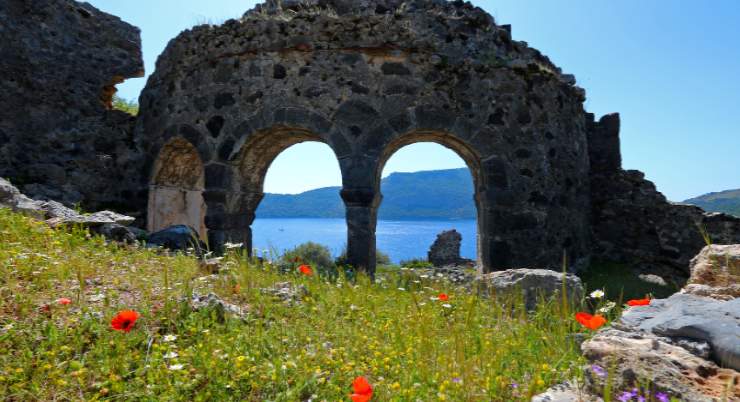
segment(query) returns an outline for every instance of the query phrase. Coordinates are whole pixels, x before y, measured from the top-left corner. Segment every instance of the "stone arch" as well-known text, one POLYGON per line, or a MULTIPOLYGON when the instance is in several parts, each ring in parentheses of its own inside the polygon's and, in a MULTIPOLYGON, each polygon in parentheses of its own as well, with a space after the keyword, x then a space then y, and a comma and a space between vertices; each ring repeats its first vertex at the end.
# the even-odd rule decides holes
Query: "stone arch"
POLYGON ((473 179, 474 193, 474 202, 476 207, 477 217, 476 249, 477 254, 476 259, 477 265, 484 271, 488 271, 491 266, 492 261, 485 248, 483 239, 493 233, 493 228, 488 226, 488 222, 483 213, 487 208, 487 200, 484 195, 484 173, 480 156, 473 146, 448 131, 428 130, 414 130, 399 136, 392 140, 384 147, 375 171, 375 191, 378 195, 374 201, 373 206, 374 210, 373 217, 377 219, 377 211, 382 200, 382 195, 380 187, 382 171, 390 158, 399 150, 404 147, 415 143, 426 142, 435 143, 451 150, 464 161, 473 179))
POLYGON ((205 170, 200 156, 197 149, 188 141, 181 137, 176 137, 169 140, 161 149, 155 161, 149 184, 149 194, 147 220, 147 227, 149 231, 157 231, 172 225, 181 224, 188 225, 194 228, 202 239, 207 239, 207 231, 205 223, 206 207, 203 197, 205 181, 205 170))
POLYGON ((136 133, 141 147, 149 153, 171 135, 181 135, 197 148, 205 165, 206 222, 211 247, 226 240, 249 243, 252 212, 262 197, 261 180, 275 153, 295 141, 318 140, 329 144, 339 161, 348 230, 348 259, 356 268, 374 272, 375 212, 380 197, 377 184, 383 158, 408 141, 430 140, 452 148, 467 161, 476 182, 480 261, 484 270, 531 266, 558 268, 564 248, 582 263, 587 263, 590 238, 589 126, 583 109, 584 91, 546 57, 523 42, 512 41, 510 28, 498 24, 484 11, 463 2, 419 1, 409 8, 406 3, 383 4, 337 1, 319 14, 296 5, 287 10, 269 2, 222 26, 196 27, 170 42, 142 94, 136 133))
POLYGON ((209 230, 209 241, 212 248, 218 250, 220 245, 227 241, 240 242, 251 252, 252 246, 252 236, 251 225, 254 221, 257 208, 264 196, 263 188, 265 177, 270 166, 277 156, 288 148, 299 143, 312 141, 327 144, 336 153, 336 149, 327 133, 318 133, 315 126, 309 127, 290 124, 277 119, 278 123, 249 132, 245 131, 256 126, 248 123, 239 125, 234 132, 235 141, 231 151, 220 153, 223 158, 217 163, 208 166, 214 166, 210 175, 206 166, 206 200, 209 212, 205 219, 209 230))

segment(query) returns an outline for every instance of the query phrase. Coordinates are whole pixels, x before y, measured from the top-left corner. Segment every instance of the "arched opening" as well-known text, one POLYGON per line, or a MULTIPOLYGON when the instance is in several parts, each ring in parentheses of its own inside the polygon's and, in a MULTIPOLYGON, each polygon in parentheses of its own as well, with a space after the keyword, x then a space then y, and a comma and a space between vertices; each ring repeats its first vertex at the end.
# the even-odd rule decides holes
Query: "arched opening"
POLYGON ((248 227, 247 245, 251 252, 256 250, 259 255, 280 253, 308 241, 318 242, 328 246, 334 254, 339 253, 346 240, 346 230, 344 206, 339 195, 341 183, 341 175, 336 155, 325 139, 311 131, 298 128, 275 127, 268 130, 254 133, 242 147, 241 155, 237 157, 239 169, 239 214, 245 215, 248 227))
POLYGON ((177 224, 188 225, 195 229, 203 240, 207 240, 207 231, 205 223, 206 207, 203 197, 205 178, 203 163, 195 147, 183 138, 175 138, 167 143, 161 150, 155 164, 149 187, 149 193, 147 221, 147 227, 149 231, 154 232, 177 224))
POLYGON ((252 225, 253 247, 263 253, 273 254, 282 252, 308 242, 318 243, 327 246, 334 257, 341 253, 347 240, 347 233, 344 204, 340 196, 341 184, 341 174, 338 162, 329 146, 320 142, 305 142, 288 147, 277 156, 268 169, 264 179, 264 195, 256 210, 255 219, 252 225))
POLYGON ((378 249, 388 254, 394 263, 416 259, 427 259, 429 249, 441 232, 454 230, 462 236, 458 264, 465 264, 466 260, 473 260, 478 267, 482 266, 480 234, 481 228, 479 216, 482 210, 480 191, 480 172, 479 159, 466 144, 454 137, 440 133, 412 133, 389 144, 380 160, 377 182, 381 195, 377 209, 376 243, 378 249))

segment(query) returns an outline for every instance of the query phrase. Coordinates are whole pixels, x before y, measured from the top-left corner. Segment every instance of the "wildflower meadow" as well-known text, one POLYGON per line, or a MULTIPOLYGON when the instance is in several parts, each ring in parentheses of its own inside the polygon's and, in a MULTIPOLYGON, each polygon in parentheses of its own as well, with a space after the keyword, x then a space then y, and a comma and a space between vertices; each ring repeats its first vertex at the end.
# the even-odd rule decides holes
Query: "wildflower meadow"
POLYGON ((582 379, 585 362, 576 342, 604 324, 619 312, 598 294, 579 307, 560 299, 540 303, 536 311, 527 312, 518 298, 486 298, 437 278, 422 278, 398 267, 379 271, 374 282, 362 275, 328 277, 298 261, 286 273, 268 260, 251 259, 235 248, 223 258, 217 275, 203 269, 197 257, 179 254, 167 256, 160 250, 112 245, 79 229, 53 230, 40 222, 0 209, 0 349, 0 394, 3 400, 125 400, 370 401, 524 401, 564 380, 582 379), (214 308, 194 309, 189 302, 193 292, 212 293, 247 312, 239 318, 214 308), (263 291, 279 281, 305 286, 308 293, 295 302, 287 302, 263 291))

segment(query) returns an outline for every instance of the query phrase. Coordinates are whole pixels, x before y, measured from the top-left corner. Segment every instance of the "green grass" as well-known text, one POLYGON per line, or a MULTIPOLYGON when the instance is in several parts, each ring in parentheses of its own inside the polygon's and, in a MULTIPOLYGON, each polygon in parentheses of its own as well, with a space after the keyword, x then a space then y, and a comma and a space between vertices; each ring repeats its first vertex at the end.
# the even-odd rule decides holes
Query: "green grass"
POLYGON ((535 313, 524 313, 521 301, 480 298, 440 282, 416 278, 408 271, 379 273, 376 284, 361 276, 356 283, 287 274, 232 253, 223 260, 224 271, 207 277, 194 257, 160 255, 157 251, 113 246, 80 230, 64 231, 48 229, 44 224, 0 209, 0 350, 0 400, 232 400, 263 401, 348 400, 354 376, 364 375, 374 386, 374 401, 454 400, 523 401, 561 381, 579 377, 584 363, 571 334, 581 330, 571 317, 573 305, 564 310, 560 302, 544 303, 535 313), (200 293, 211 291, 249 311, 244 319, 220 317, 215 310, 192 311, 187 301, 194 288, 200 293), (282 280, 305 285, 310 293, 300 304, 287 305, 259 290, 282 280), (123 309, 135 309, 142 316, 129 334, 110 329, 110 318, 123 309), (450 294, 448 307, 433 299, 440 291, 450 294), (62 296, 73 300, 67 307, 53 303, 62 296), (175 341, 165 341, 165 335, 176 335, 175 341))
POLYGON ((623 300, 636 299, 644 298, 648 294, 655 298, 665 298, 678 291, 681 287, 670 284, 663 286, 643 281, 629 266, 622 264, 606 262, 597 262, 591 265, 589 270, 581 275, 584 285, 589 291, 597 289, 602 289, 613 300, 619 302, 623 300))

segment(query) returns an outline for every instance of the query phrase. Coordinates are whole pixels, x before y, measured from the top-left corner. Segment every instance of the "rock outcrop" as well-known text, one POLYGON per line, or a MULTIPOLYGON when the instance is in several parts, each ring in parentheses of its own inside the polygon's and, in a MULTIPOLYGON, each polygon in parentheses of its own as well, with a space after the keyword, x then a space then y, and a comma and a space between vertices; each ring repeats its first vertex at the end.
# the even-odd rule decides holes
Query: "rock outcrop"
POLYGON ((135 218, 110 211, 101 211, 89 214, 81 214, 55 201, 50 201, 34 200, 28 197, 23 194, 7 180, 0 178, 0 207, 4 207, 23 214, 46 221, 46 223, 53 227, 64 225, 81 225, 85 227, 96 228, 107 224, 124 225, 128 225, 134 222, 135 218))
POLYGON ((198 255, 202 255, 206 249, 205 245, 200 240, 198 236, 198 232, 192 227, 185 225, 175 225, 151 234, 149 234, 147 242, 147 246, 162 247, 171 250, 185 250, 192 249, 198 255))
POLYGON ((454 229, 446 231, 444 231, 438 234, 434 242, 431 246, 428 252, 428 260, 434 267, 441 267, 449 265, 455 265, 461 262, 460 250, 462 239, 462 235, 454 229))
POLYGON ((476 280, 475 287, 487 295, 499 295, 503 296, 521 293, 525 306, 527 310, 534 310, 540 299, 551 299, 560 295, 564 286, 568 298, 572 301, 580 301, 584 293, 583 287, 580 279, 572 274, 567 274, 545 269, 508 269, 510 270, 499 271, 479 276, 476 280))
POLYGON ((723 300, 731 300, 740 297, 740 243, 731 245, 711 245, 704 247, 700 253, 691 260, 690 269, 690 277, 682 292, 702 296, 723 300))
POLYGON ((91 232, 102 235, 110 240, 126 243, 134 243, 137 239, 133 231, 126 226, 134 222, 135 218, 110 211, 101 211, 90 214, 83 214, 73 210, 55 201, 34 200, 24 195, 7 180, 0 178, 0 208, 7 208, 19 213, 44 221, 51 227, 78 225, 90 229, 91 232))
POLYGON ((11 177, 24 193, 36 199, 55 200, 69 206, 80 203, 85 209, 92 210, 111 207, 126 211, 141 211, 146 201, 140 184, 142 168, 141 158, 134 146, 133 130, 135 118, 125 113, 109 109, 116 85, 127 78, 143 76, 139 30, 116 17, 102 12, 87 3, 70 0, 4 0, 0 9, 0 33, 3 43, 0 49, 0 127, 0 177, 11 177))
POLYGON ((608 383, 611 384, 612 400, 654 400, 666 400, 670 397, 683 401, 699 402, 740 400, 740 298, 734 297, 740 245, 715 246, 706 246, 692 261, 690 283, 682 291, 667 298, 651 300, 649 305, 629 307, 623 312, 622 316, 584 342, 581 346, 584 355, 588 360, 585 386, 576 386, 574 382, 559 385, 532 399, 537 402, 553 402, 600 401, 608 383))

